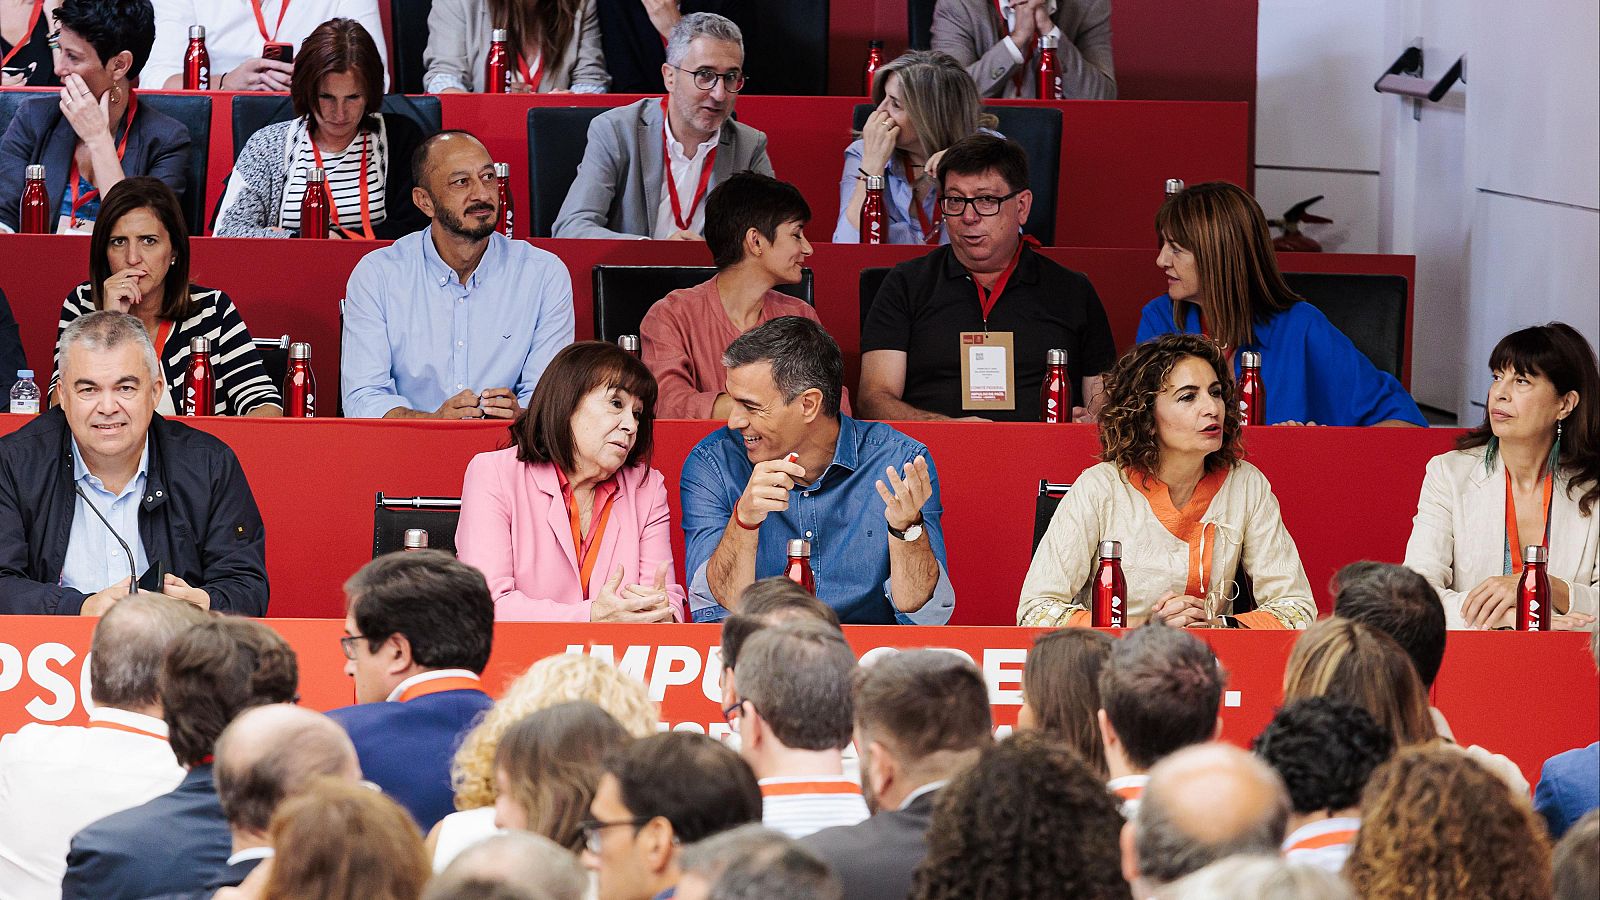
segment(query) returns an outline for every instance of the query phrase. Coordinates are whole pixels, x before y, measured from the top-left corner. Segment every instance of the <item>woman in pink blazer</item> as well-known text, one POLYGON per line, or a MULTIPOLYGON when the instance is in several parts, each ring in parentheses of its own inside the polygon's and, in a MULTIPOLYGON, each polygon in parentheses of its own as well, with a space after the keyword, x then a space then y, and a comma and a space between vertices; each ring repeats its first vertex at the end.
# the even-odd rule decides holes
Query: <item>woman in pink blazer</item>
POLYGON ((683 621, 686 595, 673 573, 667 493, 662 475, 648 465, 657 384, 648 369, 631 355, 608 343, 591 341, 566 346, 548 365, 526 408, 511 425, 512 447, 476 455, 466 470, 456 542, 459 558, 483 571, 496 604, 497 621, 602 621, 636 623, 683 621))

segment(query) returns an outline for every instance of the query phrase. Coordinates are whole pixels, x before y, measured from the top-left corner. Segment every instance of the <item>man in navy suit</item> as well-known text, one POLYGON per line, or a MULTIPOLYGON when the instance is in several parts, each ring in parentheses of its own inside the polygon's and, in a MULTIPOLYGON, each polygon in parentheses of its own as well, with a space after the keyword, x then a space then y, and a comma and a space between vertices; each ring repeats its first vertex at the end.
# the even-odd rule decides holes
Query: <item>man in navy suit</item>
POLYGON ((174 640, 162 665, 161 702, 173 754, 189 772, 173 791, 89 825, 73 837, 67 857, 67 871, 62 884, 62 900, 132 900, 201 889, 218 876, 227 864, 232 839, 213 782, 213 746, 228 724, 244 710, 267 704, 290 702, 297 697, 297 664, 294 652, 277 633, 258 621, 237 617, 219 617, 194 626, 174 640))
POLYGON ((440 550, 388 554, 367 564, 345 584, 348 610, 342 644, 347 660, 344 672, 354 678, 357 705, 335 710, 328 714, 348 732, 355 745, 364 775, 409 810, 425 832, 454 809, 449 764, 463 736, 493 703, 480 687, 479 676, 489 660, 495 609, 483 574, 440 550))

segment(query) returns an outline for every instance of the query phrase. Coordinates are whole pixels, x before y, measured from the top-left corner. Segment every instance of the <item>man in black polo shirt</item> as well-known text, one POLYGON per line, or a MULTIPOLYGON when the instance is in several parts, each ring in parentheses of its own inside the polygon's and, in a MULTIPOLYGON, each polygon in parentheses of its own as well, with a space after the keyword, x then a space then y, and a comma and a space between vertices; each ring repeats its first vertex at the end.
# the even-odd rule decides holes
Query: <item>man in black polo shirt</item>
POLYGON ((957 142, 945 151, 938 170, 941 209, 951 242, 921 258, 898 265, 888 274, 868 313, 861 338, 862 360, 859 405, 865 418, 903 420, 959 418, 1039 422, 1041 390, 1050 349, 1065 350, 1075 418, 1088 420, 1099 409, 1101 374, 1115 362, 1116 350, 1105 311, 1088 278, 1037 254, 1020 232, 1031 206, 1026 155, 1014 141, 980 133, 957 142))

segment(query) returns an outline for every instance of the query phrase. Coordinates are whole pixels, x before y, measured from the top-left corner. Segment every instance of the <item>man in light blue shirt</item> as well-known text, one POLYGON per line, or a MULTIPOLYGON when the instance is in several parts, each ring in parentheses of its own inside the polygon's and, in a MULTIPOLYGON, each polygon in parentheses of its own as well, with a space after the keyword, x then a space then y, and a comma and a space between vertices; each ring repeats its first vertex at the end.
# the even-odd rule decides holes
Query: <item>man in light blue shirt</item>
POLYGON ((67 548, 60 578, 61 585, 92 595, 109 585, 115 586, 143 573, 149 564, 138 526, 141 499, 148 476, 149 448, 145 440, 135 476, 117 492, 109 490, 101 478, 89 470, 75 441, 71 445, 74 485, 78 489, 67 548), (119 536, 134 556, 131 573, 129 560, 119 536), (106 521, 85 507, 90 503, 106 521))
POLYGON ((477 139, 464 132, 447 130, 424 141, 413 158, 414 203, 433 220, 431 226, 363 257, 350 276, 344 308, 341 372, 344 415, 369 418, 513 418, 527 401, 550 359, 575 338, 570 276, 555 255, 497 233, 498 185, 489 153, 477 139))

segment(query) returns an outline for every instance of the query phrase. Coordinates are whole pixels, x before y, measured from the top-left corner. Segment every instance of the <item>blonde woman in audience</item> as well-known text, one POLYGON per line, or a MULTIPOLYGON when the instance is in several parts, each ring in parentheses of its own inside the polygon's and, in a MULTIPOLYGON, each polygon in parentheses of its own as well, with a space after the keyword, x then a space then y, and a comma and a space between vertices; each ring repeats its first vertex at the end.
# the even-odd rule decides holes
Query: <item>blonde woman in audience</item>
POLYGON ((1600 602, 1600 448, 1600 379, 1594 350, 1578 331, 1561 322, 1518 330, 1499 341, 1488 358, 1491 376, 1484 423, 1457 439, 1456 449, 1429 460, 1404 563, 1422 575, 1438 591, 1451 628, 1512 627, 1524 546, 1539 544, 1547 549, 1555 629, 1592 629, 1600 602))
POLYGON ((1285 669, 1282 704, 1312 697, 1326 697, 1347 702, 1364 709, 1393 735, 1397 747, 1429 742, 1438 737, 1428 702, 1428 695, 1409 656, 1389 635, 1357 621, 1333 617, 1313 624, 1296 642, 1285 669))
POLYGON ((533 713, 517 722, 502 737, 495 756, 495 824, 498 828, 532 832, 549 839, 577 855, 584 850, 584 838, 581 823, 587 819, 602 770, 601 762, 607 753, 635 739, 609 713, 589 701, 568 701, 533 713))
POLYGON ((1040 627, 1088 624, 1098 548, 1102 541, 1120 541, 1127 586, 1126 611, 1129 626, 1154 618, 1176 627, 1221 625, 1248 628, 1305 628, 1317 615, 1310 586, 1294 542, 1284 526, 1277 501, 1264 474, 1243 458, 1233 376, 1218 345, 1198 335, 1169 335, 1141 344, 1124 356, 1103 379, 1106 399, 1100 418, 1101 463, 1082 473, 1057 509, 1024 580, 1017 616, 1018 625, 1040 627), (1241 568, 1251 575, 1257 610, 1232 615, 1241 568))
POLYGON ((558 654, 536 662, 512 684, 464 740, 452 763, 452 782, 455 787, 457 812, 446 817, 430 833, 427 840, 436 869, 441 869, 465 847, 495 831, 495 808, 499 794, 496 778, 496 756, 501 739, 511 727, 532 713, 569 701, 585 701, 595 704, 615 719, 629 735, 637 738, 656 733, 660 711, 641 682, 625 674, 610 662, 581 654, 558 654))
POLYGON ((1085 761, 1102 781, 1110 777, 1096 712, 1102 707, 1099 689, 1100 673, 1112 652, 1116 640, 1102 632, 1079 629, 1050 631, 1036 639, 1027 657, 1023 673, 1023 701, 1017 717, 1016 730, 1039 730, 1067 744, 1085 761))
POLYGON ((434 0, 427 18, 428 39, 423 59, 425 67, 424 90, 428 93, 486 92, 486 63, 494 29, 506 29, 511 93, 606 93, 611 81, 605 66, 596 0, 434 0))

